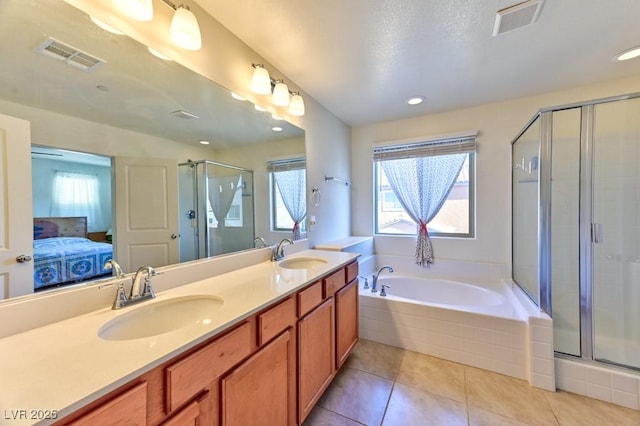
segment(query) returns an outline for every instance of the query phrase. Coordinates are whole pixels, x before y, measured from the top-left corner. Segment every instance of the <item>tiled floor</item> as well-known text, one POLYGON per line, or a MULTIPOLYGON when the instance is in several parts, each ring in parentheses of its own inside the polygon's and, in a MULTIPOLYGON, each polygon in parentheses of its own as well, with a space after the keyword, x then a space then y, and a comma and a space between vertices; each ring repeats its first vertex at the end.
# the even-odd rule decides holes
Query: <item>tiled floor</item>
POLYGON ((530 387, 527 382, 487 371, 365 340, 361 340, 345 366, 336 377, 304 424, 304 426, 316 426, 399 425, 403 426, 454 425, 492 426, 511 425, 574 425, 579 426, 640 425, 640 412, 562 391, 553 393, 530 387))

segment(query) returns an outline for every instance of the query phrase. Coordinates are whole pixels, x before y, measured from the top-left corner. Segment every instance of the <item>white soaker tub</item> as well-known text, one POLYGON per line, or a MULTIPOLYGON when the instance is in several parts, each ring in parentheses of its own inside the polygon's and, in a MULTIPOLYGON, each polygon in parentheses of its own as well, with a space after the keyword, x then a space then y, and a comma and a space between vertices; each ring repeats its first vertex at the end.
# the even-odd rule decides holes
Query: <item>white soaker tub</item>
MULTIPOLYGON (((360 334, 362 338, 485 369, 529 381, 532 385, 549 389, 555 386, 551 371, 545 385, 541 386, 532 380, 532 344, 530 338, 530 309, 509 280, 503 279, 509 268, 500 265, 440 260, 427 268, 415 265, 412 258, 384 255, 373 255, 360 261, 360 334), (395 272, 382 271, 378 277, 376 294, 364 288, 365 277, 370 287, 373 275, 381 266, 390 265, 395 272), (389 285, 386 297, 380 296, 381 284, 389 285)), ((552 326, 536 318, 536 326, 552 326)), ((553 354, 551 350, 546 358, 553 364, 553 354)))

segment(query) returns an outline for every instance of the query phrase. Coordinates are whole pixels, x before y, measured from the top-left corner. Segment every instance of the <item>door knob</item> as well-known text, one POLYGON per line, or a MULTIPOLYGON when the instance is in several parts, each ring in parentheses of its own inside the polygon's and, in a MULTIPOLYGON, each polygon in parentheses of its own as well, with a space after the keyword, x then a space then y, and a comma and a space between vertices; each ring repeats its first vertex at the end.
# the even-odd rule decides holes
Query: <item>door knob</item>
POLYGON ((176 239, 180 236, 179 235, 174 233, 172 234, 171 234, 170 238, 172 239, 176 239))
POLYGON ((22 254, 24 255, 19 255, 16 259, 17 262, 19 263, 23 263, 30 262, 32 259, 32 257, 28 255, 26 255, 22 254))

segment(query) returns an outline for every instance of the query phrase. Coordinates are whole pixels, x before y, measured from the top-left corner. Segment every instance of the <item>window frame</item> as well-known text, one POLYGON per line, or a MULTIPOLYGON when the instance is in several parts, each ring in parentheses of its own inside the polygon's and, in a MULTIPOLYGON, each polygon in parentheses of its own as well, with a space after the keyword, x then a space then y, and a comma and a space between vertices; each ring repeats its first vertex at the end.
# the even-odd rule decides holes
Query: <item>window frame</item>
MULTIPOLYGON (((429 236, 435 238, 474 239, 476 234, 476 160, 476 156, 477 152, 474 147, 474 151, 468 151, 469 174, 468 193, 468 232, 464 233, 456 233, 440 232, 429 230, 429 236)), ((378 208, 380 200, 381 192, 378 185, 379 182, 380 162, 385 159, 373 159, 373 209, 374 215, 373 232, 375 236, 410 237, 415 237, 417 232, 410 234, 386 232, 381 233, 379 229, 378 213, 378 208)), ((411 147, 411 145, 432 145, 443 144, 452 139, 465 139, 463 138, 449 138, 445 139, 418 142, 410 145, 406 143, 386 146, 384 147, 392 150, 397 147, 411 147)), ((423 157, 428 155, 414 155, 423 157)), ((473 136, 475 142, 475 133, 473 136)))
MULTIPOLYGON (((278 196, 279 192, 275 179, 275 173, 283 171, 299 169, 304 169, 306 174, 306 159, 302 157, 294 157, 296 158, 291 158, 269 161, 267 164, 267 169, 269 185, 270 221, 270 227, 272 232, 292 232, 294 227, 288 228, 277 227, 277 204, 276 197, 278 196)), ((300 224, 300 230, 303 234, 307 232, 306 225, 307 220, 303 220, 300 224)))

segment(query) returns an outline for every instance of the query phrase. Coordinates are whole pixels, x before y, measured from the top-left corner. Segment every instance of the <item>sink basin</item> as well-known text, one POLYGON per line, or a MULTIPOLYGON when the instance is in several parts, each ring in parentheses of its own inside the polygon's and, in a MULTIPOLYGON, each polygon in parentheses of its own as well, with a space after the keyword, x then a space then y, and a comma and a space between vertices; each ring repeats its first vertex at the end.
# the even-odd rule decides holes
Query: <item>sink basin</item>
POLYGON ((99 337, 106 340, 129 340, 150 337, 193 325, 205 325, 211 322, 211 318, 219 308, 223 306, 223 299, 215 296, 205 295, 195 295, 178 297, 157 302, 151 301, 147 304, 143 304, 106 322, 98 331, 99 337))
POLYGON ((327 264, 327 261, 321 258, 305 257, 298 257, 284 260, 279 263, 279 267, 287 269, 309 269, 325 265, 327 264))

